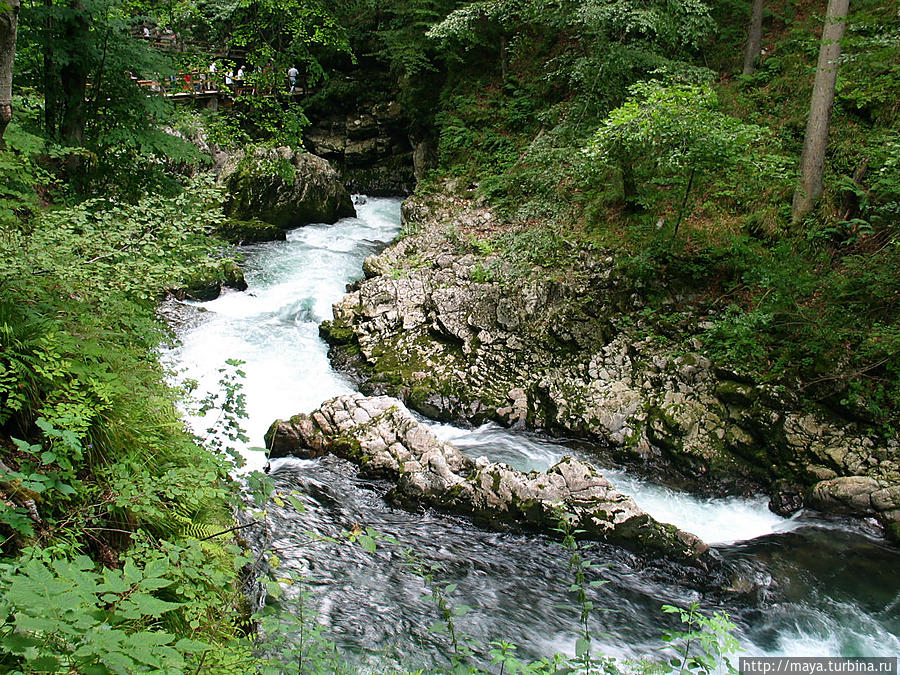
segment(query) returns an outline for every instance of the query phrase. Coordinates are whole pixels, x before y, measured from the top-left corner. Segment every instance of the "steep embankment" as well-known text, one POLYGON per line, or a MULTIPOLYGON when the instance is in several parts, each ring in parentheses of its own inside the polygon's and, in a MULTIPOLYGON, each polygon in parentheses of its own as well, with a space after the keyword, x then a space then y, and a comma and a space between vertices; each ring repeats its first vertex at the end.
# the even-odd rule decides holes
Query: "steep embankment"
POLYGON ((822 409, 814 409, 784 387, 752 382, 714 364, 702 354, 700 317, 691 314, 692 292, 671 280, 658 280, 672 289, 673 301, 686 308, 677 324, 663 327, 645 307, 643 291, 618 270, 614 252, 573 247, 567 267, 555 272, 507 264, 470 234, 494 222, 491 212, 464 199, 418 200, 404 204, 406 230, 416 232, 365 263, 366 278, 335 307, 335 319, 321 326, 337 365, 359 375, 364 393, 393 393, 415 409, 437 419, 476 423, 489 419, 598 440, 607 445, 613 458, 658 472, 694 488, 722 492, 765 488, 773 497, 773 508, 786 513, 804 506, 865 517, 876 516, 894 538, 900 537, 900 476, 896 440, 885 441, 859 425, 845 422, 822 409))

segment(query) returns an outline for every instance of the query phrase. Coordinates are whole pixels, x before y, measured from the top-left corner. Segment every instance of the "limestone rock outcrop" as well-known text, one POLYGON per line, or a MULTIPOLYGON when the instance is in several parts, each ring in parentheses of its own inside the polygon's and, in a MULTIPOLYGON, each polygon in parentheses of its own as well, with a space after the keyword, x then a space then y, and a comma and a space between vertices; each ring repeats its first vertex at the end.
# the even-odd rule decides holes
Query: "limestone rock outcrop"
POLYGON ((883 438, 865 427, 804 405, 786 387, 750 381, 709 361, 702 350, 703 316, 691 311, 690 291, 667 287, 672 309, 669 318, 645 318, 641 287, 618 270, 613 252, 573 248, 566 263, 543 268, 515 263, 476 243, 480 231, 496 231, 495 216, 474 199, 450 197, 435 200, 411 199, 403 204, 408 236, 364 263, 366 278, 334 306, 334 320, 321 325, 335 365, 355 375, 364 394, 393 394, 421 413, 438 420, 477 424, 487 420, 593 439, 605 446, 613 459, 692 488, 718 493, 767 490, 784 513, 806 505, 877 519, 897 538, 900 515, 892 496, 900 484, 900 442, 883 438), (871 499, 848 496, 845 483, 829 481, 856 477, 869 481, 871 499))
POLYGON ((225 211, 229 217, 239 221, 263 221, 283 229, 316 222, 332 223, 344 217, 354 216, 355 212, 350 195, 342 184, 338 175, 326 160, 303 151, 283 146, 276 148, 257 148, 250 155, 240 152, 228 157, 218 175, 218 182, 227 188, 225 211))
POLYGON ((392 494, 398 501, 429 505, 473 517, 477 522, 496 527, 518 527, 552 532, 563 518, 583 536, 623 545, 639 553, 700 565, 708 548, 698 537, 657 521, 638 507, 632 498, 618 492, 593 466, 567 457, 546 471, 524 473, 504 464, 490 462, 486 458, 470 459, 454 446, 438 439, 428 428, 418 423, 399 400, 385 396, 369 398, 356 393, 330 399, 314 412, 274 423, 266 437, 270 458, 288 455, 311 459, 330 452, 356 463, 364 474, 397 482, 392 494))
POLYGON ((341 109, 341 113, 314 111, 311 124, 304 134, 305 145, 314 153, 329 160, 340 173, 344 184, 353 192, 385 196, 410 193, 415 186, 414 165, 414 150, 408 135, 409 121, 401 105, 396 100, 386 99, 378 101, 359 102, 350 109, 341 109))

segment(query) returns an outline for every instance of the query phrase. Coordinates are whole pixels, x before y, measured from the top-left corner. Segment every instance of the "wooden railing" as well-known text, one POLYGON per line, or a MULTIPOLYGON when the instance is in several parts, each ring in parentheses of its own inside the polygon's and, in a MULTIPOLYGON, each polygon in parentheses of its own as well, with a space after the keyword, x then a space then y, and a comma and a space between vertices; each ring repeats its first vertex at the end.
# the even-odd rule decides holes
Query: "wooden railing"
POLYGON ((155 79, 136 79, 137 84, 153 92, 164 96, 178 99, 207 98, 213 96, 232 99, 244 94, 267 96, 300 96, 308 93, 306 88, 296 87, 291 91, 289 80, 285 75, 282 88, 269 85, 263 86, 258 83, 246 80, 237 80, 232 77, 227 78, 220 73, 213 73, 198 71, 192 71, 176 74, 168 77, 155 79))

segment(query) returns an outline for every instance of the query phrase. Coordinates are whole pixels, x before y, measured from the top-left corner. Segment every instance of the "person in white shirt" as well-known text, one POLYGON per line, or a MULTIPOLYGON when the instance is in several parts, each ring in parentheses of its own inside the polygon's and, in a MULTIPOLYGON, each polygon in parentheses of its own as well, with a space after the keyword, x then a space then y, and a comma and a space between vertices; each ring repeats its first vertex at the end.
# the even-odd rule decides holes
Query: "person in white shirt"
POLYGON ((296 86, 296 82, 299 72, 297 68, 292 66, 287 72, 290 84, 290 91, 293 95, 296 86))

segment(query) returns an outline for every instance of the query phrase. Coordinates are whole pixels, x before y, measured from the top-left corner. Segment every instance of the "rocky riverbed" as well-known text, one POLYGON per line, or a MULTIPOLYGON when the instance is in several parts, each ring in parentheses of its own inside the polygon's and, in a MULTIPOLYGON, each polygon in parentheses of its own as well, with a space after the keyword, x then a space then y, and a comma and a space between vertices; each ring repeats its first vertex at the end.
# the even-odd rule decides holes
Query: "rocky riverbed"
MULTIPOLYGON (((894 539, 900 538, 900 466, 896 439, 886 441, 862 426, 803 403, 788 387, 753 382, 716 364, 704 355, 700 339, 702 319, 684 311, 678 326, 664 331, 645 308, 643 290, 619 271, 612 252, 587 248, 569 250, 567 268, 510 268, 497 253, 477 244, 480 230, 497 228, 494 214, 469 199, 444 197, 437 199, 412 198, 404 204, 405 228, 410 234, 365 263, 366 278, 334 306, 334 319, 321 326, 335 363, 358 379, 363 392, 398 396, 412 408, 436 419, 468 424, 491 420, 602 442, 612 458, 692 488, 719 493, 766 489, 776 510, 787 514, 805 506, 878 520, 894 539)), ((689 308, 691 293, 672 284, 672 302, 689 308)))
POLYGON ((266 437, 270 458, 289 456, 310 459, 330 454, 354 461, 366 476, 386 478, 397 484, 392 493, 394 501, 430 505, 473 517, 478 522, 501 528, 517 527, 552 532, 565 523, 582 537, 622 544, 645 555, 662 555, 669 559, 705 566, 709 547, 694 535, 655 520, 626 495, 619 492, 592 466, 568 456, 544 472, 523 472, 485 458, 471 459, 451 444, 441 441, 425 426, 416 421, 400 400, 384 396, 368 398, 357 393, 329 399, 314 412, 275 422, 266 437))

